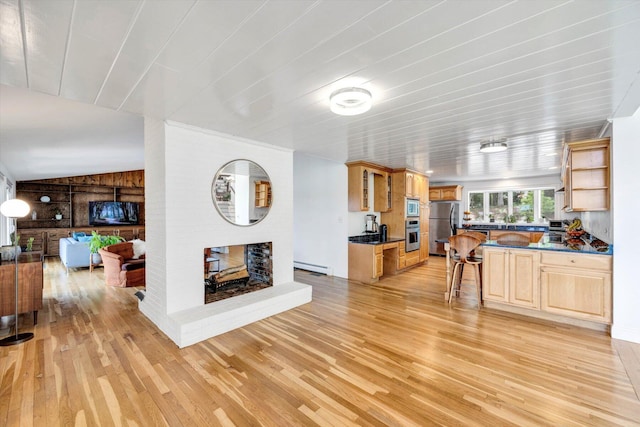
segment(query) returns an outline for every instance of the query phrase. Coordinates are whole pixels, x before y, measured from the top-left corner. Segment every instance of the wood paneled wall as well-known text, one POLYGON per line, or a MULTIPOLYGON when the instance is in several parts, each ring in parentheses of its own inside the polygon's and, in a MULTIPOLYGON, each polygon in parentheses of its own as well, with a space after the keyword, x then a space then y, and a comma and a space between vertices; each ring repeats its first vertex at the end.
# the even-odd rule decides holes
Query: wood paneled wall
POLYGON ((69 185, 80 185, 116 187, 125 188, 144 188, 144 170, 136 170, 132 171, 127 171, 101 174, 65 177, 51 179, 24 181, 30 183, 54 184, 69 185))

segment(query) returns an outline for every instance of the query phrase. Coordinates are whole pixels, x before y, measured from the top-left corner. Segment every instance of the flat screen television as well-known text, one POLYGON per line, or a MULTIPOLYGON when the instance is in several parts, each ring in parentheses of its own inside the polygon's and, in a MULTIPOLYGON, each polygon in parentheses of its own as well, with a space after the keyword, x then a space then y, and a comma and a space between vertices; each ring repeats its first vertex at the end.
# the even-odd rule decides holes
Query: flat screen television
POLYGON ((139 204, 136 202, 118 202, 92 201, 89 204, 89 225, 139 225, 139 204))

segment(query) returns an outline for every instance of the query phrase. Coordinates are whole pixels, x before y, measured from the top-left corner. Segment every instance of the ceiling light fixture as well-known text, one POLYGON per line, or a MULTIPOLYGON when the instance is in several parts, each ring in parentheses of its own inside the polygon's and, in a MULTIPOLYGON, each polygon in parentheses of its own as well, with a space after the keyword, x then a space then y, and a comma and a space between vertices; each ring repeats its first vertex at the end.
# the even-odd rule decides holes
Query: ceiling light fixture
POLYGON ((480 152, 485 153, 492 153, 504 151, 508 148, 507 144, 506 139, 491 139, 490 140, 481 142, 480 152))
POLYGON ((330 97, 330 107, 332 112, 339 115, 349 116, 361 114, 366 112, 372 107, 372 95, 368 90, 356 87, 349 87, 335 90, 330 97))

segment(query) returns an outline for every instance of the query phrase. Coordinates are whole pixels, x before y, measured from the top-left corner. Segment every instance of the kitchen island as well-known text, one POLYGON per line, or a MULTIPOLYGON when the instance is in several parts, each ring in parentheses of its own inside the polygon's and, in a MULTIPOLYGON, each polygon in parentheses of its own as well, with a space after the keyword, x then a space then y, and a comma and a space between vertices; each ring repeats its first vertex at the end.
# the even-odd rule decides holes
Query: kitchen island
POLYGON ((501 244, 494 240, 489 240, 481 245, 483 258, 482 273, 482 297, 485 307, 494 308, 546 319, 571 323, 600 329, 603 324, 606 328, 612 322, 612 262, 613 246, 596 239, 585 239, 581 244, 549 243, 546 235, 539 242, 526 245, 501 244))

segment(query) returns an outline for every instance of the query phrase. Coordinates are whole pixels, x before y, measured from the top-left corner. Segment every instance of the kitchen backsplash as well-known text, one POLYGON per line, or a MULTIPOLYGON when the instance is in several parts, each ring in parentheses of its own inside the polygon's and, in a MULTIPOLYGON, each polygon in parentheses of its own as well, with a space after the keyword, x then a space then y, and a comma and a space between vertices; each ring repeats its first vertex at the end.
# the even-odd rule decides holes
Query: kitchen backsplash
MULTIPOLYGON (((612 239, 613 233, 611 221, 611 211, 595 211, 591 212, 583 212, 579 215, 582 220, 584 229, 593 235, 610 244, 615 244, 612 239)), ((578 216, 576 214, 572 217, 578 216)))

